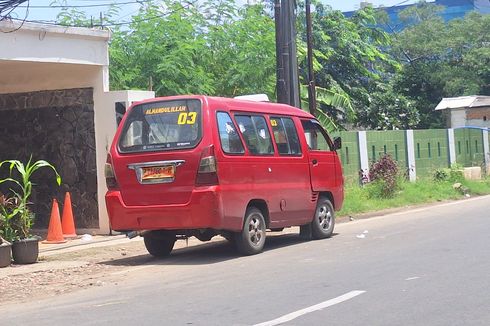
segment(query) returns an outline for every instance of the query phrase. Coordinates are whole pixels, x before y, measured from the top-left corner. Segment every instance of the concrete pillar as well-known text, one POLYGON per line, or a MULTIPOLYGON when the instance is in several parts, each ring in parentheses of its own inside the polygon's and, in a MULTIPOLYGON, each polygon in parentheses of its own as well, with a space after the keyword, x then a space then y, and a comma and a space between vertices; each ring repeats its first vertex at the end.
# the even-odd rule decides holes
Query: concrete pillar
POLYGON ((359 131, 358 134, 359 151, 360 159, 360 167, 364 174, 369 174, 369 162, 368 153, 367 140, 367 136, 366 131, 359 131))
POLYGON ((98 190, 99 218, 99 233, 104 234, 108 234, 110 230, 109 220, 105 203, 105 194, 107 190, 105 179, 104 170, 107 154, 110 148, 115 133, 117 128, 116 121, 115 102, 125 102, 127 109, 133 102, 155 97, 155 93, 151 91, 108 91, 108 83, 106 78, 108 75, 106 70, 102 70, 98 82, 97 87, 94 87, 94 100, 95 122, 97 153, 97 168, 98 190))
POLYGON ((413 130, 406 130, 406 137, 407 159, 407 166, 409 173, 409 179, 412 183, 416 181, 416 169, 415 154, 414 139, 414 135, 413 130))
POLYGON ((449 164, 449 166, 452 166, 454 164, 456 164, 456 153, 455 146, 454 129, 450 128, 451 129, 447 129, 448 141, 449 164))
POLYGON ((484 150, 485 164, 487 171, 487 175, 490 175, 490 154, 489 135, 489 131, 487 130, 483 130, 483 144, 484 150))

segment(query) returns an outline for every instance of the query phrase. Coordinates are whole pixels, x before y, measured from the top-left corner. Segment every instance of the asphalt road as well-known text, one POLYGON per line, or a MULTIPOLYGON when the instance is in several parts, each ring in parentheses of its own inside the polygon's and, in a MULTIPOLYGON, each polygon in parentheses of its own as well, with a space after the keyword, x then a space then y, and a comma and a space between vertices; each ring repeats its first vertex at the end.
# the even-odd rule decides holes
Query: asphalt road
MULTIPOLYGON (((112 325, 259 325, 421 325, 490 325, 490 197, 487 196, 336 225, 335 236, 327 240, 303 242, 294 233, 268 237, 265 252, 257 256, 240 257, 224 242, 206 244, 190 250, 183 250, 166 260, 155 260, 144 256, 133 258, 140 261, 139 266, 130 266, 121 273, 124 281, 60 296, 46 300, 19 305, 0 304, 0 325, 112 325)), ((110 264, 130 264, 123 258, 110 264)))

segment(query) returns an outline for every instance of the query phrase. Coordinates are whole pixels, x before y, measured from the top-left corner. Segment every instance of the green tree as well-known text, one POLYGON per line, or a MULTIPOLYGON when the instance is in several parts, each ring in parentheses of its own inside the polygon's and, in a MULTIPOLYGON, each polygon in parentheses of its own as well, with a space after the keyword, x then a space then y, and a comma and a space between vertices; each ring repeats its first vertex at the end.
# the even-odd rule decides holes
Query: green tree
POLYGON ((416 126, 420 122, 419 113, 414 106, 414 102, 393 89, 393 84, 389 82, 384 84, 379 83, 376 90, 369 96, 369 103, 363 110, 359 110, 358 115, 358 121, 362 121, 362 125, 371 129, 384 130, 393 130, 410 129, 416 126))
POLYGON ((111 68, 110 73, 112 88, 117 89, 139 88, 144 89, 148 88, 151 79, 155 90, 158 95, 168 95, 198 93, 210 94, 214 92, 212 73, 205 69, 209 54, 207 47, 205 36, 202 32, 202 18, 196 7, 189 4, 182 4, 178 1, 165 0, 160 2, 147 2, 133 18, 128 30, 117 30, 113 35, 110 47, 111 68))
POLYGON ((209 30, 208 36, 209 48, 212 60, 208 64, 214 76, 216 84, 216 94, 227 96, 234 96, 243 94, 264 93, 268 94, 270 98, 275 98, 275 69, 276 65, 275 50, 275 29, 273 20, 261 5, 239 7, 232 7, 234 16, 223 21, 211 20, 207 26, 209 30))
MULTIPOLYGON (((313 16, 313 23, 315 67, 315 81, 318 86, 350 99, 348 109, 339 112, 338 108, 321 102, 321 110, 332 118, 338 126, 349 120, 363 126, 369 126, 372 122, 363 120, 368 114, 358 114, 356 119, 351 109, 357 113, 368 110, 371 102, 371 95, 383 84, 387 82, 399 68, 399 65, 389 53, 387 49, 391 42, 390 35, 376 26, 376 13, 373 8, 367 7, 358 11, 352 18, 346 18, 340 11, 336 11, 318 2, 315 5, 315 12, 313 16)), ((305 47, 306 37, 302 22, 299 26, 301 42, 299 48, 305 47)), ((300 63, 302 79, 306 81, 306 61, 301 57, 300 63)), ((304 20, 304 15, 300 15, 300 22, 304 20)))
POLYGON ((464 18, 452 20, 446 23, 437 15, 441 8, 432 4, 421 2, 416 6, 399 13, 405 20, 411 22, 411 26, 396 35, 393 47, 394 54, 404 63, 403 73, 396 76, 395 83, 395 89, 414 102, 415 107, 420 115, 420 122, 416 125, 419 128, 445 127, 441 114, 433 110, 443 97, 453 97, 469 95, 490 95, 490 33, 490 15, 484 15, 473 12, 467 14, 464 18))
POLYGON ((105 12, 100 14, 98 17, 89 17, 86 12, 77 7, 71 7, 67 0, 53 0, 50 5, 55 6, 62 6, 60 12, 57 16, 57 23, 61 25, 67 26, 88 27, 100 27, 105 25, 115 23, 115 17, 117 17, 120 11, 120 7, 117 5, 117 1, 115 1, 111 4, 109 6, 105 12))
POLYGON ((157 95, 187 94, 191 93, 227 96, 262 92, 274 97, 275 63, 274 23, 261 5, 238 7, 233 0, 210 1, 199 3, 190 3, 172 0, 165 0, 158 2, 150 2, 142 7, 127 30, 119 30, 114 33, 110 48, 111 66, 111 84, 114 89, 147 88, 151 77, 157 95))

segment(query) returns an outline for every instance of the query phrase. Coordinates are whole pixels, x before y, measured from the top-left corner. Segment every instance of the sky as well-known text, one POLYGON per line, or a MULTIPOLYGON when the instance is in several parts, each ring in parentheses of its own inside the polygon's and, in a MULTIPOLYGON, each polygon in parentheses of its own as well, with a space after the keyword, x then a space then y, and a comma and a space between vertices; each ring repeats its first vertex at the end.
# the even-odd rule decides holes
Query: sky
MULTIPOLYGON (((68 5, 83 5, 108 4, 119 1, 121 10, 120 13, 120 21, 129 21, 132 14, 136 13, 139 5, 135 3, 137 0, 121 0, 117 1, 111 0, 67 0, 68 5)), ((28 15, 28 20, 34 20, 55 21, 58 13, 60 9, 48 8, 38 8, 30 7, 28 15)), ((323 3, 329 5, 334 9, 344 11, 350 11, 358 9, 360 4, 360 0, 322 0, 323 3)), ((400 4, 408 4, 416 2, 418 1, 414 0, 371 0, 370 2, 375 6, 384 5, 382 6, 388 7, 400 4)), ((59 0, 30 0, 30 6, 48 6, 54 2, 62 2, 59 0)), ((105 11, 107 7, 95 7, 83 9, 89 14, 99 18, 99 11, 105 11)), ((26 12, 26 8, 17 8, 12 16, 15 18, 22 19, 25 17, 26 12)), ((246 0, 237 0, 237 2, 246 3, 246 0)))

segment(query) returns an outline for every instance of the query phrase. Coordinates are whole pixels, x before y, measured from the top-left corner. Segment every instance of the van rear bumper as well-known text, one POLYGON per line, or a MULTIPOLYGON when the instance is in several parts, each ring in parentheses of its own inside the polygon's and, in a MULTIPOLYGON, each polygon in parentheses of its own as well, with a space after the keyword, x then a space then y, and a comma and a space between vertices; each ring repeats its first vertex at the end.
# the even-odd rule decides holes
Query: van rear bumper
POLYGON ((127 206, 124 202, 119 191, 108 191, 105 197, 111 228, 116 231, 131 230, 190 229, 197 229, 210 228, 219 230, 222 229, 234 229, 235 227, 226 224, 223 218, 221 199, 216 186, 211 187, 207 187, 201 190, 194 190, 188 203, 184 204, 166 205, 127 206))

